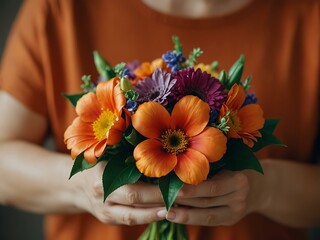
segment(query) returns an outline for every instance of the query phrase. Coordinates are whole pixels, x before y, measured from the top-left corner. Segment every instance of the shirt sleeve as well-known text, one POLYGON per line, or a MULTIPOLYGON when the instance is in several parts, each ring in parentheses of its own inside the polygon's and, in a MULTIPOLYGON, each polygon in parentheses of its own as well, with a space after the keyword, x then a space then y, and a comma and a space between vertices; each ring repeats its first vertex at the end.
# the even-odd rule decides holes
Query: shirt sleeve
POLYGON ((44 31, 46 19, 46 1, 42 0, 26 0, 21 7, 11 30, 2 59, 0 67, 0 89, 7 92, 31 110, 44 116, 47 116, 47 107, 45 89, 45 83, 43 71, 44 67, 43 50, 44 52, 43 45, 44 31))

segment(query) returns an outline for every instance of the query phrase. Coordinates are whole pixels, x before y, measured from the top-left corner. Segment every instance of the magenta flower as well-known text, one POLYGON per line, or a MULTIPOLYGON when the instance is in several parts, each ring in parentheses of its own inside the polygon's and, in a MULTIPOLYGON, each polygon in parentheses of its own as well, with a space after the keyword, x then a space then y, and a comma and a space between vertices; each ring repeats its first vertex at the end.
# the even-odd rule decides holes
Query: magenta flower
POLYGON ((213 110, 217 110, 219 111, 223 103, 225 103, 227 98, 227 93, 222 83, 217 79, 206 72, 202 72, 200 69, 194 70, 194 68, 189 68, 182 70, 178 71, 173 77, 177 80, 173 90, 172 91, 170 97, 175 102, 176 102, 183 97, 187 95, 193 95, 198 97, 204 101, 209 104, 210 108, 213 110))

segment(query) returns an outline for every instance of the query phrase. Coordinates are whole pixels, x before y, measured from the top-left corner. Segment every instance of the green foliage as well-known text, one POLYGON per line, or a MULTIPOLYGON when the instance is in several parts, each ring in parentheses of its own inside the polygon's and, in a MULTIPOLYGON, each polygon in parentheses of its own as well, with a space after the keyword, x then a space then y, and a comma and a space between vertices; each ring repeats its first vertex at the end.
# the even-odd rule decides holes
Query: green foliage
POLYGON ((121 154, 116 155, 109 160, 104 170, 102 179, 103 183, 104 195, 104 200, 114 191, 120 187, 128 184, 132 184, 137 182, 141 176, 140 171, 136 167, 135 162, 127 161, 128 156, 124 153, 119 153, 121 154))
POLYGON ((137 100, 137 99, 139 95, 137 91, 133 89, 129 89, 131 90, 126 91, 124 94, 126 98, 126 99, 134 101, 137 100))
POLYGON ((183 186, 184 184, 176 175, 173 171, 167 175, 159 179, 159 187, 162 194, 163 199, 167 210, 169 211, 171 207, 174 202, 179 191, 183 186))
POLYGON ((172 40, 174 44, 174 49, 177 53, 181 52, 181 53, 183 52, 183 48, 180 40, 179 37, 174 35, 173 37, 172 35, 172 40))
POLYGON ((86 93, 73 94, 69 95, 69 94, 62 93, 63 96, 75 107, 76 107, 77 101, 86 93))
POLYGON ((133 128, 131 128, 131 131, 129 135, 123 137, 127 140, 126 141, 130 143, 131 145, 136 146, 141 142, 146 139, 145 138, 144 136, 143 136, 133 128))
POLYGON ((273 135, 273 133, 275 129, 279 122, 279 119, 267 119, 265 122, 264 127, 260 130, 259 130, 262 135, 262 137, 261 138, 257 138, 258 140, 255 144, 252 149, 254 151, 258 151, 263 148, 270 145, 287 146, 281 142, 278 138, 273 135))
POLYGON ((108 145, 105 150, 103 154, 98 158, 98 162, 101 161, 108 161, 115 156, 122 155, 120 154, 126 153, 125 157, 126 156, 128 156, 131 154, 132 156, 132 150, 133 152, 131 145, 127 144, 125 141, 121 141, 120 143, 113 145, 108 145))
POLYGON ((226 84, 228 80, 228 76, 226 71, 225 70, 221 70, 223 71, 220 71, 219 76, 219 80, 223 85, 227 85, 226 84))
POLYGON ((251 85, 250 84, 252 80, 252 76, 248 76, 243 83, 242 81, 241 83, 242 85, 245 90, 248 91, 250 88, 251 90, 251 85))
POLYGON ((244 55, 241 55, 239 59, 232 65, 228 72, 228 80, 226 83, 226 87, 227 89, 231 89, 232 86, 237 83, 241 83, 240 82, 242 75, 244 67, 245 59, 244 55))
POLYGON ((219 172, 224 169, 224 168, 226 164, 225 160, 223 159, 219 160, 220 161, 210 163, 210 169, 208 177, 208 179, 212 177, 219 172))
POLYGON ((134 90, 134 88, 130 81, 127 77, 128 76, 123 76, 125 77, 121 77, 120 83, 120 87, 123 92, 126 92, 130 90, 134 90))
POLYGON ((188 59, 186 63, 187 65, 187 66, 191 67, 194 66, 197 61, 197 58, 201 56, 203 53, 203 51, 199 48, 194 48, 192 52, 190 54, 188 59))
POLYGON ((90 92, 90 91, 93 92, 95 91, 95 86, 94 88, 93 84, 90 83, 91 79, 91 76, 89 75, 86 75, 82 76, 82 81, 84 82, 81 86, 81 87, 85 93, 90 92))
POLYGON ((82 153, 78 155, 74 161, 74 163, 70 174, 69 179, 74 175, 79 172, 82 172, 84 170, 89 169, 96 165, 97 164, 91 164, 86 161, 84 157, 84 153, 82 153))
POLYGON ((105 78, 107 80, 108 80, 116 76, 116 74, 112 67, 111 66, 98 52, 99 51, 95 51, 93 52, 94 58, 94 62, 97 70, 99 74, 105 78))
POLYGON ((139 240, 187 240, 188 238, 187 230, 185 225, 181 224, 173 223, 166 220, 162 220, 162 221, 150 223, 144 232, 140 237, 139 240))
POLYGON ((122 62, 118 64, 114 67, 114 70, 115 74, 119 77, 121 77, 125 68, 126 64, 125 62, 122 62))
POLYGON ((226 134, 228 133, 230 128, 227 124, 229 120, 230 111, 228 111, 225 116, 224 116, 220 119, 220 123, 217 125, 213 123, 209 124, 212 126, 217 128, 222 131, 222 132, 226 134))
POLYGON ((263 170, 258 159, 257 158, 251 148, 244 144, 242 140, 240 139, 229 139, 227 145, 227 151, 223 158, 223 162, 224 160, 226 165, 223 168, 234 171, 238 171, 246 169, 250 169, 254 170, 263 174, 263 170))
POLYGON ((213 61, 210 66, 211 70, 216 71, 217 71, 217 70, 219 66, 219 62, 217 61, 213 61))

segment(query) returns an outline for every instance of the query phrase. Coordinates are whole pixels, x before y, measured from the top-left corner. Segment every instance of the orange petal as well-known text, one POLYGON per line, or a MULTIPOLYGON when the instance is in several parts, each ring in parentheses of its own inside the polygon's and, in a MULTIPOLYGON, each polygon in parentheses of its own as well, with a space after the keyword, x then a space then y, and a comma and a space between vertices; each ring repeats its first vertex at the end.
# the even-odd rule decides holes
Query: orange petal
POLYGON ((162 132, 170 128, 170 117, 169 113, 161 104, 154 102, 146 102, 139 106, 135 113, 132 117, 132 122, 133 126, 139 133, 148 138, 160 138, 162 132))
POLYGON ((114 98, 114 88, 117 82, 118 78, 114 78, 108 81, 102 82, 101 82, 97 85, 96 92, 97 98, 100 104, 103 109, 107 109, 111 111, 111 112, 115 112, 116 108, 114 98))
POLYGON ((94 150, 95 156, 97 158, 98 158, 102 155, 107 145, 107 141, 104 140, 100 142, 95 146, 94 150))
POLYGON ((107 137, 107 144, 110 145, 116 144, 120 142, 122 137, 123 132, 126 130, 127 126, 127 122, 121 117, 116 121, 115 120, 114 124, 109 131, 107 137))
POLYGON ((189 140, 190 148, 194 149, 204 154, 209 161, 210 162, 214 162, 220 160, 226 151, 227 146, 226 148, 227 139, 226 137, 219 129, 211 127, 207 127, 203 132, 189 140))
POLYGON ((72 158, 73 159, 83 152, 84 151, 85 151, 97 143, 98 142, 94 139, 85 139, 82 141, 80 141, 75 144, 74 145, 71 150, 71 154, 72 158))
POLYGON ((202 181, 206 180, 209 172, 209 163, 207 158, 201 153, 197 151, 190 148, 189 149, 188 149, 184 153, 177 155, 178 159, 178 162, 174 170, 176 174, 184 183, 191 184, 195 185, 202 182, 202 181))
POLYGON ((94 136, 94 135, 91 123, 82 122, 80 119, 80 117, 76 117, 73 121, 73 122, 66 130, 64 134, 64 137, 65 141, 70 138, 72 137, 79 136, 94 136))
POLYGON ((95 150, 96 146, 100 143, 99 142, 95 144, 89 148, 84 152, 84 157, 86 161, 92 164, 96 163, 97 161, 97 159, 95 155, 95 150))
POLYGON ((138 77, 136 78, 142 79, 148 76, 152 76, 151 75, 154 70, 154 69, 150 62, 144 62, 139 66, 141 67, 139 67, 134 70, 134 74, 138 77))
POLYGON ((184 130, 187 136, 191 137, 196 135, 203 131, 203 129, 207 126, 209 119, 210 109, 209 105, 196 96, 188 95, 179 100, 174 107, 171 115, 172 123, 172 129, 180 129, 184 130))
POLYGON ((234 84, 230 90, 228 94, 228 98, 226 104, 230 109, 235 110, 239 109, 245 101, 246 95, 245 91, 242 86, 238 84, 234 84))
POLYGON ((241 138, 241 137, 238 132, 234 130, 234 129, 230 127, 230 128, 227 134, 228 138, 241 138))
POLYGON ((134 157, 136 161, 136 165, 140 172, 149 177, 161 177, 167 175, 174 168, 177 163, 177 159, 176 155, 165 152, 162 148, 162 144, 158 141, 153 139, 148 139, 138 144, 134 150, 134 157))
POLYGON ((107 144, 110 145, 117 144, 121 141, 122 137, 123 131, 119 131, 118 129, 111 128, 109 131, 107 140, 107 144))
POLYGON ((96 95, 92 92, 90 92, 86 94, 79 99, 76 106, 76 111, 77 113, 80 117, 82 121, 87 122, 92 122, 94 121, 100 116, 101 112, 101 106, 98 101, 96 95))
POLYGON ((262 128, 263 128, 265 120, 264 119, 263 115, 263 111, 260 106, 261 105, 255 104, 248 104, 239 110, 238 115, 238 116, 240 120, 240 125, 241 131, 246 132, 253 132, 262 128))
POLYGON ((66 140, 65 142, 67 146, 67 149, 71 149, 76 145, 81 142, 86 141, 93 141, 94 137, 95 136, 75 136, 73 137, 72 137, 66 140))

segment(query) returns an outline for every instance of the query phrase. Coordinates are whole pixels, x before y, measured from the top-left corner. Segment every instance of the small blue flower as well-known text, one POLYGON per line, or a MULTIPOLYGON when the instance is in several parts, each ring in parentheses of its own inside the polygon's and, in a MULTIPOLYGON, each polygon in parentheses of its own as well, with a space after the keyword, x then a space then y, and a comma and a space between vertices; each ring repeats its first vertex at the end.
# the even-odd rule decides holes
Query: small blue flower
POLYGON ((124 68, 122 72, 121 77, 130 76, 130 70, 128 68, 124 68))
POLYGON ((172 69, 172 72, 176 72, 181 69, 181 64, 185 62, 186 60, 186 59, 183 55, 182 57, 182 52, 171 51, 167 51, 166 53, 162 55, 163 60, 166 62, 168 67, 172 69))
POLYGON ((250 104, 255 104, 257 103, 257 99, 255 95, 255 93, 247 93, 246 96, 245 100, 242 106, 244 106, 250 104))
POLYGON ((209 123, 215 123, 219 115, 219 112, 215 109, 211 110, 210 111, 210 116, 209 123))
POLYGON ((138 104, 136 101, 131 100, 127 100, 126 105, 126 109, 128 109, 128 111, 132 112, 133 111, 137 108, 138 104))

